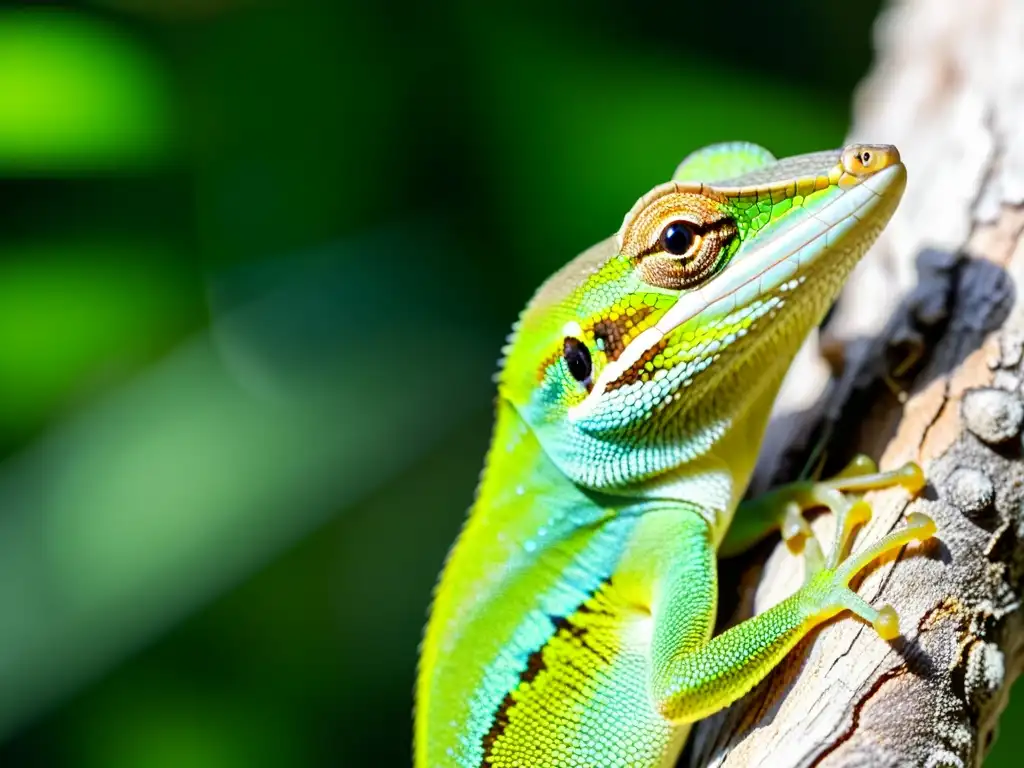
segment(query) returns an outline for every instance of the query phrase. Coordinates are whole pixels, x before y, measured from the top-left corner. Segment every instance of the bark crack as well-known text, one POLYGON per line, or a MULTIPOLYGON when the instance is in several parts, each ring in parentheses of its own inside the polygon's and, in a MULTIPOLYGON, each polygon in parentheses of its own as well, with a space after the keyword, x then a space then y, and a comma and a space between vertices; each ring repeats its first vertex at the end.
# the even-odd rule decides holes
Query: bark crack
POLYGON ((887 671, 875 679, 871 686, 854 704, 849 727, 836 738, 834 742, 816 757, 810 766, 816 768, 851 738, 860 726, 862 710, 888 682, 905 674, 909 671, 907 665, 901 665, 887 671))

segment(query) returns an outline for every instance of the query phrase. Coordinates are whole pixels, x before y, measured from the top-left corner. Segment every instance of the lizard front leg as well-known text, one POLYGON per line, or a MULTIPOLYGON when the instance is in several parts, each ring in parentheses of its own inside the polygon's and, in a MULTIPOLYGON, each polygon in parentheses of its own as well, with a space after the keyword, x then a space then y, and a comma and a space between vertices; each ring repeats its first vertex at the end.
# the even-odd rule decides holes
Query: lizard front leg
POLYGON ((846 609, 871 622, 884 638, 893 638, 899 631, 893 608, 874 609, 848 587, 850 579, 876 558, 911 541, 927 539, 935 532, 934 523, 924 515, 913 514, 906 526, 886 536, 865 551, 844 561, 840 553, 847 543, 844 536, 837 537, 836 548, 795 594, 762 614, 745 621, 716 636, 709 637, 715 610, 716 572, 705 556, 711 547, 710 532, 702 517, 690 510, 662 511, 661 525, 685 543, 671 556, 657 558, 658 572, 652 591, 652 633, 650 649, 651 694, 662 716, 676 723, 692 722, 712 714, 737 700, 765 677, 797 643, 817 625, 846 609))

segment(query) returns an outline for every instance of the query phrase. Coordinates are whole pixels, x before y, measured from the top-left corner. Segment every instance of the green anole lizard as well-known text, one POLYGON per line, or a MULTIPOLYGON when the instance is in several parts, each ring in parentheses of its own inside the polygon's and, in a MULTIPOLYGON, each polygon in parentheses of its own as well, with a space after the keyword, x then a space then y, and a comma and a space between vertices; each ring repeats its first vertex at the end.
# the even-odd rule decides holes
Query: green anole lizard
POLYGON ((732 703, 759 682, 815 626, 846 609, 870 623, 885 640, 899 635, 898 618, 892 607, 873 608, 848 587, 851 578, 881 554, 934 534, 934 523, 921 514, 856 555, 847 556, 852 530, 871 515, 862 492, 898 484, 915 493, 925 480, 914 463, 883 474, 865 459, 827 482, 797 482, 741 504, 779 385, 803 339, 820 322, 851 269, 887 223, 903 193, 907 173, 894 146, 865 145, 777 160, 759 146, 735 143, 710 146, 686 158, 670 181, 651 190, 628 212, 618 234, 586 251, 549 279, 528 304, 509 340, 498 384, 496 427, 475 504, 440 579, 421 651, 415 719, 415 764, 418 768, 672 766, 693 722, 732 703), (777 528, 787 540, 803 541, 807 577, 791 598, 715 636, 717 554, 740 551, 777 528), (811 507, 828 507, 837 517, 837 534, 826 557, 802 516, 811 507))

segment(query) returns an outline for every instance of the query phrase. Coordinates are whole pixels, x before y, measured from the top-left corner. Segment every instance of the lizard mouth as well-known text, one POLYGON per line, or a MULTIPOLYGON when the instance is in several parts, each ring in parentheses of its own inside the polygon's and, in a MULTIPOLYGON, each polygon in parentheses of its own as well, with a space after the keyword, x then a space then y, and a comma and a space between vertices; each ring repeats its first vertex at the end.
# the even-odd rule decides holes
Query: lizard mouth
POLYGON ((855 245, 844 241, 853 228, 862 228, 864 239, 872 239, 881 230, 901 196, 906 178, 905 168, 896 156, 892 164, 849 184, 836 186, 830 199, 813 211, 810 207, 795 208, 780 222, 777 230, 758 240, 756 247, 745 259, 741 249, 728 269, 701 287, 686 293, 651 327, 640 334, 623 350, 618 359, 604 368, 588 396, 571 411, 570 418, 584 418, 594 409, 609 386, 676 330, 700 315, 723 316, 748 306, 792 280, 799 280, 811 266, 829 260, 834 254, 848 257, 849 263, 836 261, 836 267, 851 267, 861 254, 855 245))

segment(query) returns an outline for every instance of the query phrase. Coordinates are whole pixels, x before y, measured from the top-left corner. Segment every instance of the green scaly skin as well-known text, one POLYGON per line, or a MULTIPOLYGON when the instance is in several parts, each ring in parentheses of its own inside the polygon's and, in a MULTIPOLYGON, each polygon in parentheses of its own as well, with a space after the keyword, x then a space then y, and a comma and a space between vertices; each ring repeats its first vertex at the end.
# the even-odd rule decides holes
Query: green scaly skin
POLYGON ((906 176, 895 147, 861 145, 777 161, 766 151, 747 143, 709 146, 685 160, 672 181, 652 189, 628 213, 618 234, 584 253, 547 281, 529 304, 510 340, 499 384, 496 427, 477 499, 442 574, 422 647, 415 719, 415 765, 421 768, 497 766, 657 766, 674 764, 692 722, 729 705, 762 679, 812 627, 847 608, 874 624, 884 638, 899 633, 893 609, 874 610, 846 586, 853 575, 881 553, 931 535, 935 526, 922 515, 851 560, 843 557, 850 532, 871 510, 858 494, 897 483, 916 490, 923 480, 915 465, 881 475, 862 465, 827 483, 798 483, 741 506, 777 388, 805 336, 820 322, 850 270, 886 224, 902 194, 906 176), (779 525, 788 538, 807 534, 802 511, 827 505, 839 516, 838 537, 826 559, 814 540, 807 540, 808 579, 801 590, 775 607, 715 637, 717 551, 743 547, 779 525))

